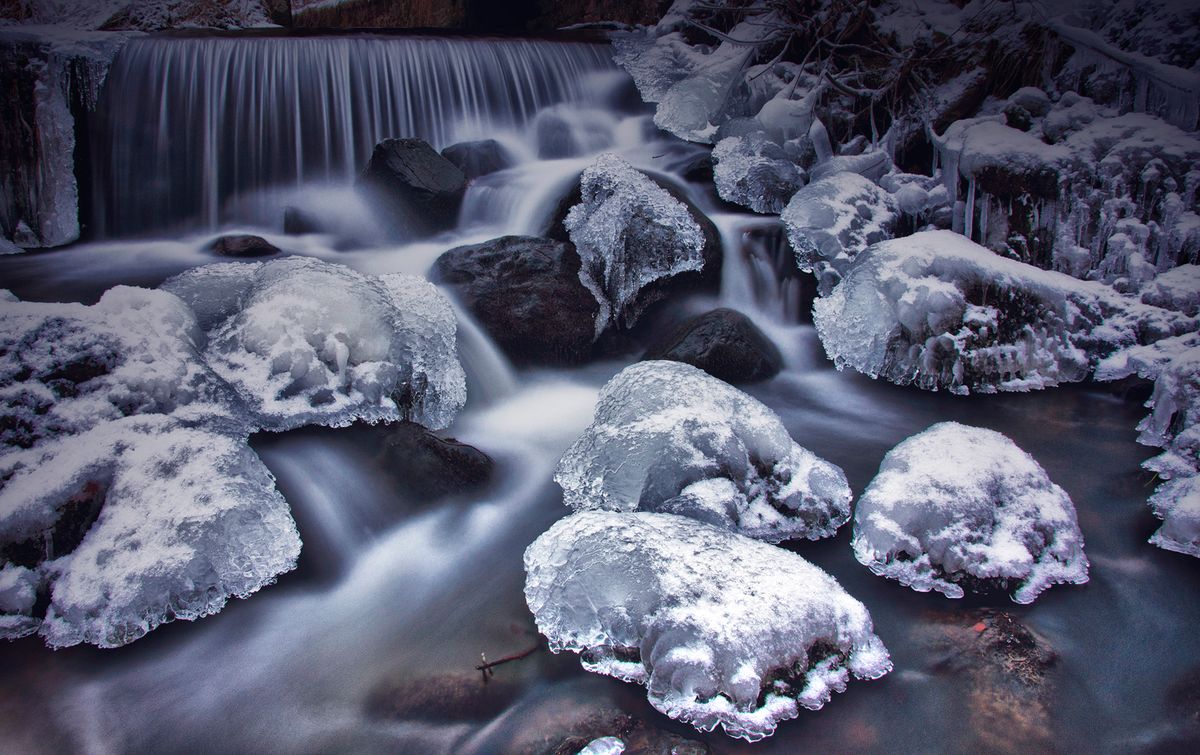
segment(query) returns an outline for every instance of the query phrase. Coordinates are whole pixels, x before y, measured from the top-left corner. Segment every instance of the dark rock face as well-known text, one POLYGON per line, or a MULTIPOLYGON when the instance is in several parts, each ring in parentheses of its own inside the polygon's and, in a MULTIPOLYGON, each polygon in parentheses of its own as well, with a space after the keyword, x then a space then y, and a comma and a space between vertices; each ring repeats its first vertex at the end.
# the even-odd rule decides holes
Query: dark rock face
POLYGON ((575 364, 585 361, 591 354, 598 302, 579 280, 580 259, 571 243, 535 237, 506 236, 476 245, 458 247, 443 254, 434 264, 430 275, 433 280, 450 286, 461 303, 472 313, 505 353, 515 361, 527 364, 575 364))
POLYGON ((283 230, 285 234, 298 235, 321 232, 321 228, 317 220, 300 208, 289 206, 284 208, 283 219, 283 230))
POLYGON ((463 142, 452 145, 442 150, 441 155, 461 170, 469 180, 508 168, 513 164, 512 158, 500 143, 493 139, 463 142))
POLYGON ((453 227, 465 189, 467 178, 456 165, 437 153, 427 142, 419 139, 386 139, 376 146, 368 164, 359 179, 359 184, 382 204, 382 209, 396 214, 400 230, 435 232, 453 227))
POLYGON ((229 235, 220 237, 210 244, 209 249, 219 255, 228 257, 243 258, 269 256, 279 253, 280 249, 261 237, 256 235, 243 234, 245 235, 229 235))
POLYGON ((382 460, 390 471, 403 483, 404 491, 415 498, 430 500, 469 493, 483 487, 491 478, 494 462, 485 452, 451 438, 441 438, 417 423, 402 422, 389 427, 389 432, 384 441, 382 460))
POLYGON ((662 359, 683 362, 702 369, 715 377, 734 384, 765 380, 777 374, 783 368, 782 357, 777 347, 743 313, 721 307, 685 322, 665 339, 653 345, 645 354, 644 359, 662 359))

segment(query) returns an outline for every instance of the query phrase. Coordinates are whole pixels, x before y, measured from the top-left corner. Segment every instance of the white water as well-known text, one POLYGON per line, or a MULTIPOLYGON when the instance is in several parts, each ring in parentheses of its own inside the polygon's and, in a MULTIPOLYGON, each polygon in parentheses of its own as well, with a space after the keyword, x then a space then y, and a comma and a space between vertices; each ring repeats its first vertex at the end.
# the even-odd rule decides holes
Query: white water
MULTIPOLYGON (((480 651, 493 658, 528 647, 530 620, 522 598, 521 551, 565 511, 551 474, 559 456, 589 421, 599 387, 629 360, 564 371, 514 371, 476 324, 460 315, 459 345, 470 380, 471 403, 448 433, 485 451, 497 461, 497 479, 469 500, 422 507, 402 499, 378 456, 378 436, 363 429, 257 436, 254 442, 296 512, 306 544, 300 572, 211 618, 163 627, 129 648, 102 653, 80 648, 53 654, 31 640, 13 644, 1 661, 0 735, 20 751, 519 752, 521 737, 551 736, 558 720, 608 704, 662 726, 632 686, 585 674, 571 658, 558 662, 542 654, 498 670, 497 680, 514 685, 499 714, 446 716, 381 715, 367 701, 379 686, 400 682, 473 684, 480 651)), ((1136 464, 1149 454, 1132 442, 1141 407, 1085 390, 965 399, 900 389, 831 369, 806 318, 799 284, 776 221, 746 214, 712 212, 726 251, 720 304, 744 310, 779 344, 788 367, 778 378, 749 390, 779 413, 795 439, 845 468, 855 492, 863 490, 888 447, 938 420, 953 419, 1000 429, 1030 451, 1075 499, 1095 570, 1090 586, 1054 590, 1032 607, 1011 609, 1050 639, 1062 655, 1062 680, 1051 699, 1055 737, 1067 748, 1098 742, 1119 751, 1171 727, 1162 688, 1200 661, 1200 648, 1187 640, 1200 618, 1200 582, 1190 561, 1144 544, 1153 524, 1136 464)), ((456 231, 418 242, 396 245, 377 236, 345 179, 260 191, 268 176, 254 174, 242 193, 217 198, 237 222, 216 221, 221 231, 259 231, 286 251, 338 261, 367 272, 424 272, 445 249, 507 233, 541 231, 590 155, 540 161, 537 129, 513 126, 502 134, 519 164, 472 184, 456 231), (291 237, 278 232, 278 212, 285 203, 327 212, 326 232, 291 237)), ((853 688, 819 713, 806 713, 755 751, 963 751, 973 749, 970 678, 941 671, 942 656, 916 639, 935 617, 966 606, 879 580, 852 560, 846 531, 832 541, 795 546, 866 603, 898 666, 892 676, 853 688)), ((0 263, 5 282, 26 298, 91 300, 118 281, 152 285, 183 269, 218 260, 206 251, 212 219, 199 216, 168 238, 100 242, 0 263)), ((641 168, 670 175, 669 157, 686 149, 640 127, 639 117, 606 104, 622 82, 608 70, 601 85, 579 93, 581 110, 610 109, 608 142, 641 168)), ((546 45, 523 65, 522 83, 558 73, 533 70, 569 53, 591 61, 591 48, 546 45)), ((388 71, 405 40, 324 42, 315 55, 360 44, 388 71)), ((491 41, 444 44, 449 60, 486 58, 491 41)), ((324 104, 296 115, 295 123, 327 135, 317 120, 339 106, 324 104)), ((121 209, 146 187, 126 185, 115 176, 110 202, 121 209)), ((220 103, 201 97, 171 115, 177 120, 220 103)), ((457 136, 477 121, 471 116, 437 125, 457 136)), ((405 94, 435 108, 435 88, 405 94)), ((514 109, 496 114, 486 102, 477 116, 511 120, 514 109)), ((720 751, 734 750, 720 734, 702 737, 720 751)), ((702 187, 688 186, 693 201, 711 210, 702 187)), ((200 151, 168 178, 203 164, 200 151)), ((183 193, 199 198, 212 188, 202 181, 183 193)), ((210 54, 239 57, 223 39, 210 54)), ((321 80, 320 97, 343 97, 321 80)), ((321 161, 343 147, 317 149, 321 161)), ((430 73, 415 86, 446 80, 430 73)), ((259 49, 257 66, 276 53, 259 49)), ((232 146, 256 132, 234 133, 232 146)), ((258 92, 247 79, 236 90, 258 92)), ((215 72, 211 58, 194 64, 215 72)))

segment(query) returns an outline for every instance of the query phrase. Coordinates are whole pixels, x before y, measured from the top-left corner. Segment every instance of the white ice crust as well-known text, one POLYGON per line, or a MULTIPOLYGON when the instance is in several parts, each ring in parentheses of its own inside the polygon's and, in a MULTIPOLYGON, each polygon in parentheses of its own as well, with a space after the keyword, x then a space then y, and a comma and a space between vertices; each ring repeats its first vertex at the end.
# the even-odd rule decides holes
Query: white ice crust
POLYGON ((1083 281, 1000 256, 951 231, 928 231, 874 245, 854 258, 841 285, 814 304, 814 322, 825 349, 839 368, 849 366, 873 377, 884 377, 892 382, 957 393, 1031 390, 1084 379, 1097 360, 1123 348, 1196 329, 1195 319, 1121 296, 1104 284, 1083 281))
POLYGON ((291 257, 262 263, 225 263, 193 269, 168 281, 162 288, 177 294, 195 309, 209 340, 204 355, 211 367, 234 387, 255 414, 259 426, 278 431, 313 423, 341 427, 357 420, 378 421, 411 420, 435 429, 447 426, 465 403, 465 376, 456 353, 456 320, 450 304, 430 283, 416 277, 396 274, 369 277, 346 267, 309 258, 291 257))
POLYGON ((39 630, 48 644, 57 648, 85 642, 111 648, 136 640, 166 620, 190 620, 219 611, 230 597, 246 597, 295 566, 301 543, 284 498, 275 490, 273 477, 241 438, 181 426, 177 420, 163 415, 144 415, 106 422, 89 431, 0 456, 0 544, 46 553, 48 559, 30 569, 6 563, 5 572, 16 572, 49 590, 50 604, 43 622, 30 617, 31 604, 0 605, 6 615, 0 629, 9 638, 39 630), (55 538, 94 515, 94 519, 74 549, 55 538))
POLYGON ((888 652, 874 632, 869 612, 829 575, 793 553, 690 519, 666 513, 579 512, 558 522, 532 544, 525 553, 527 601, 552 650, 579 652, 585 669, 647 686, 649 702, 662 713, 706 731, 721 725, 729 735, 754 741, 772 734, 778 722, 798 716, 799 708, 820 709, 835 691, 843 691, 850 677, 878 678, 892 669, 888 652))
POLYGON ((945 421, 903 441, 885 456, 879 471, 859 500, 855 513, 853 547, 856 558, 878 575, 888 577, 922 592, 935 590, 955 599, 964 596, 964 585, 1013 587, 1012 600, 1029 604, 1046 588, 1059 583, 1081 584, 1088 580, 1088 565, 1074 507, 1067 493, 1052 482, 1038 463, 1001 433, 945 421))
POLYGON ((850 489, 842 470, 794 442, 777 415, 758 400, 692 366, 672 361, 645 361, 624 369, 603 387, 592 424, 562 457, 554 478, 563 489, 565 503, 575 510, 662 511, 692 517, 756 538, 774 542, 795 538, 816 539, 831 536, 849 517, 850 489))
POLYGON ((742 205, 760 213, 780 213, 791 197, 804 183, 804 172, 785 156, 783 149, 760 131, 746 136, 727 137, 718 142, 712 153, 714 164, 714 182, 720 196, 727 201, 742 205))
POLYGON ((688 271, 700 271, 704 265, 703 249, 705 242, 702 230, 685 205, 615 154, 603 153, 581 176, 581 202, 570 209, 563 223, 581 258, 580 280, 595 297, 600 307, 596 322, 596 337, 613 323, 628 327, 641 315, 641 309, 636 300, 639 292, 649 284, 688 271))

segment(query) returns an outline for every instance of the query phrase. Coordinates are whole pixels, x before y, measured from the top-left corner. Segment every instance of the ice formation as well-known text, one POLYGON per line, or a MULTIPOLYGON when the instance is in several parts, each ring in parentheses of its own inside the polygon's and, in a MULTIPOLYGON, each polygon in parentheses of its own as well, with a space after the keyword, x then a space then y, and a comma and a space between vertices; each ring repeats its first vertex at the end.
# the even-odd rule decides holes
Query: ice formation
POLYGON ((217 418, 232 423, 237 402, 225 383, 204 364, 197 349, 203 338, 190 310, 179 298, 166 292, 121 286, 108 290, 95 305, 23 302, 11 298, 0 301, 0 449, 27 448, 54 437, 82 432, 106 421, 135 414, 170 413, 194 423, 217 418))
POLYGON ((144 415, 107 422, 87 432, 0 456, 0 552, 6 562, 0 575, 0 636, 17 637, 38 629, 50 646, 61 647, 86 642, 110 648, 134 641, 163 622, 201 617, 219 611, 230 596, 246 597, 295 565, 301 543, 286 504, 274 486, 274 479, 241 438, 181 426, 176 419, 160 415, 144 415), (45 589, 50 597, 44 620, 38 620, 30 596, 45 589))
POLYGON ((1067 493, 1052 482, 1038 463, 1001 433, 944 421, 904 441, 886 454, 879 471, 859 500, 855 513, 853 547, 856 558, 876 574, 896 580, 921 592, 935 590, 955 599, 963 596, 965 587, 996 585, 1013 588, 1012 600, 1029 604, 1046 588, 1059 583, 1081 584, 1088 580, 1088 565, 1074 507, 1067 493))
POLYGON ((1103 284, 1084 281, 1002 257, 950 231, 928 231, 874 245, 854 259, 841 285, 814 303, 814 322, 825 349, 840 369, 848 365, 863 373, 898 383, 958 393, 1030 390, 1084 379, 1096 360, 1123 348, 1197 329, 1195 319, 1121 296, 1103 284))
POLYGON ((1200 264, 1184 264, 1159 274, 1140 290, 1140 297, 1143 302, 1151 305, 1182 312, 1189 315, 1200 315, 1200 264))
POLYGON ((797 192, 788 203, 781 216, 800 269, 817 275, 822 293, 832 290, 856 255, 868 245, 891 238, 898 215, 897 205, 891 194, 857 173, 840 172, 815 181, 797 192))
POLYGON ((714 164, 714 182, 722 199, 748 207, 758 213, 779 213, 791 197, 804 183, 804 172, 787 158, 782 148, 761 132, 743 136, 727 137, 718 143, 712 153, 714 164))
POLYGON ((376 421, 409 420, 434 428, 446 427, 465 403, 465 376, 456 354, 456 320, 450 304, 429 282, 406 275, 366 276, 345 267, 309 258, 293 257, 261 263, 225 263, 193 269, 168 281, 163 288, 177 294, 194 308, 209 340, 203 355, 214 370, 235 387, 264 429, 281 430, 308 424, 346 425, 356 420, 376 421))
POLYGON ((729 735, 754 741, 772 734, 778 722, 797 716, 800 708, 818 709, 851 678, 878 678, 893 666, 864 606, 845 592, 835 579, 793 553, 683 517, 659 513, 624 513, 593 511, 577 513, 558 522, 531 544, 525 554, 527 603, 552 650, 579 652, 585 669, 646 685, 650 704, 667 715, 706 731, 721 725, 729 735))
POLYGON ((597 338, 612 322, 630 327, 642 313, 637 294, 651 283, 690 271, 700 271, 704 265, 703 249, 705 242, 702 230, 685 205, 615 154, 605 152, 583 173, 581 179, 581 202, 570 209, 563 223, 581 258, 580 279, 601 305, 596 324, 597 338))
POLYGON ((831 536, 849 517, 850 490, 843 471, 794 442, 776 414, 756 399, 690 365, 671 361, 645 361, 624 369, 602 389, 592 424, 562 457, 554 478, 564 490, 564 502, 574 510, 657 511, 684 515, 760 539, 774 542, 794 538, 816 539, 831 536))

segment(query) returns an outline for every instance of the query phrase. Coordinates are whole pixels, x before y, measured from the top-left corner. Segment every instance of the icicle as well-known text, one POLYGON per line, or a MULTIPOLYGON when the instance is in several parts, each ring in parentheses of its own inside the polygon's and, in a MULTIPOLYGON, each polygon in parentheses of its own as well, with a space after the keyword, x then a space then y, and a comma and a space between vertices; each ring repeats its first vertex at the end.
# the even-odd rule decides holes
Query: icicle
POLYGON ((964 226, 963 235, 969 239, 973 239, 975 202, 976 190, 976 182, 973 176, 968 179, 968 189, 965 203, 964 218, 964 226))

